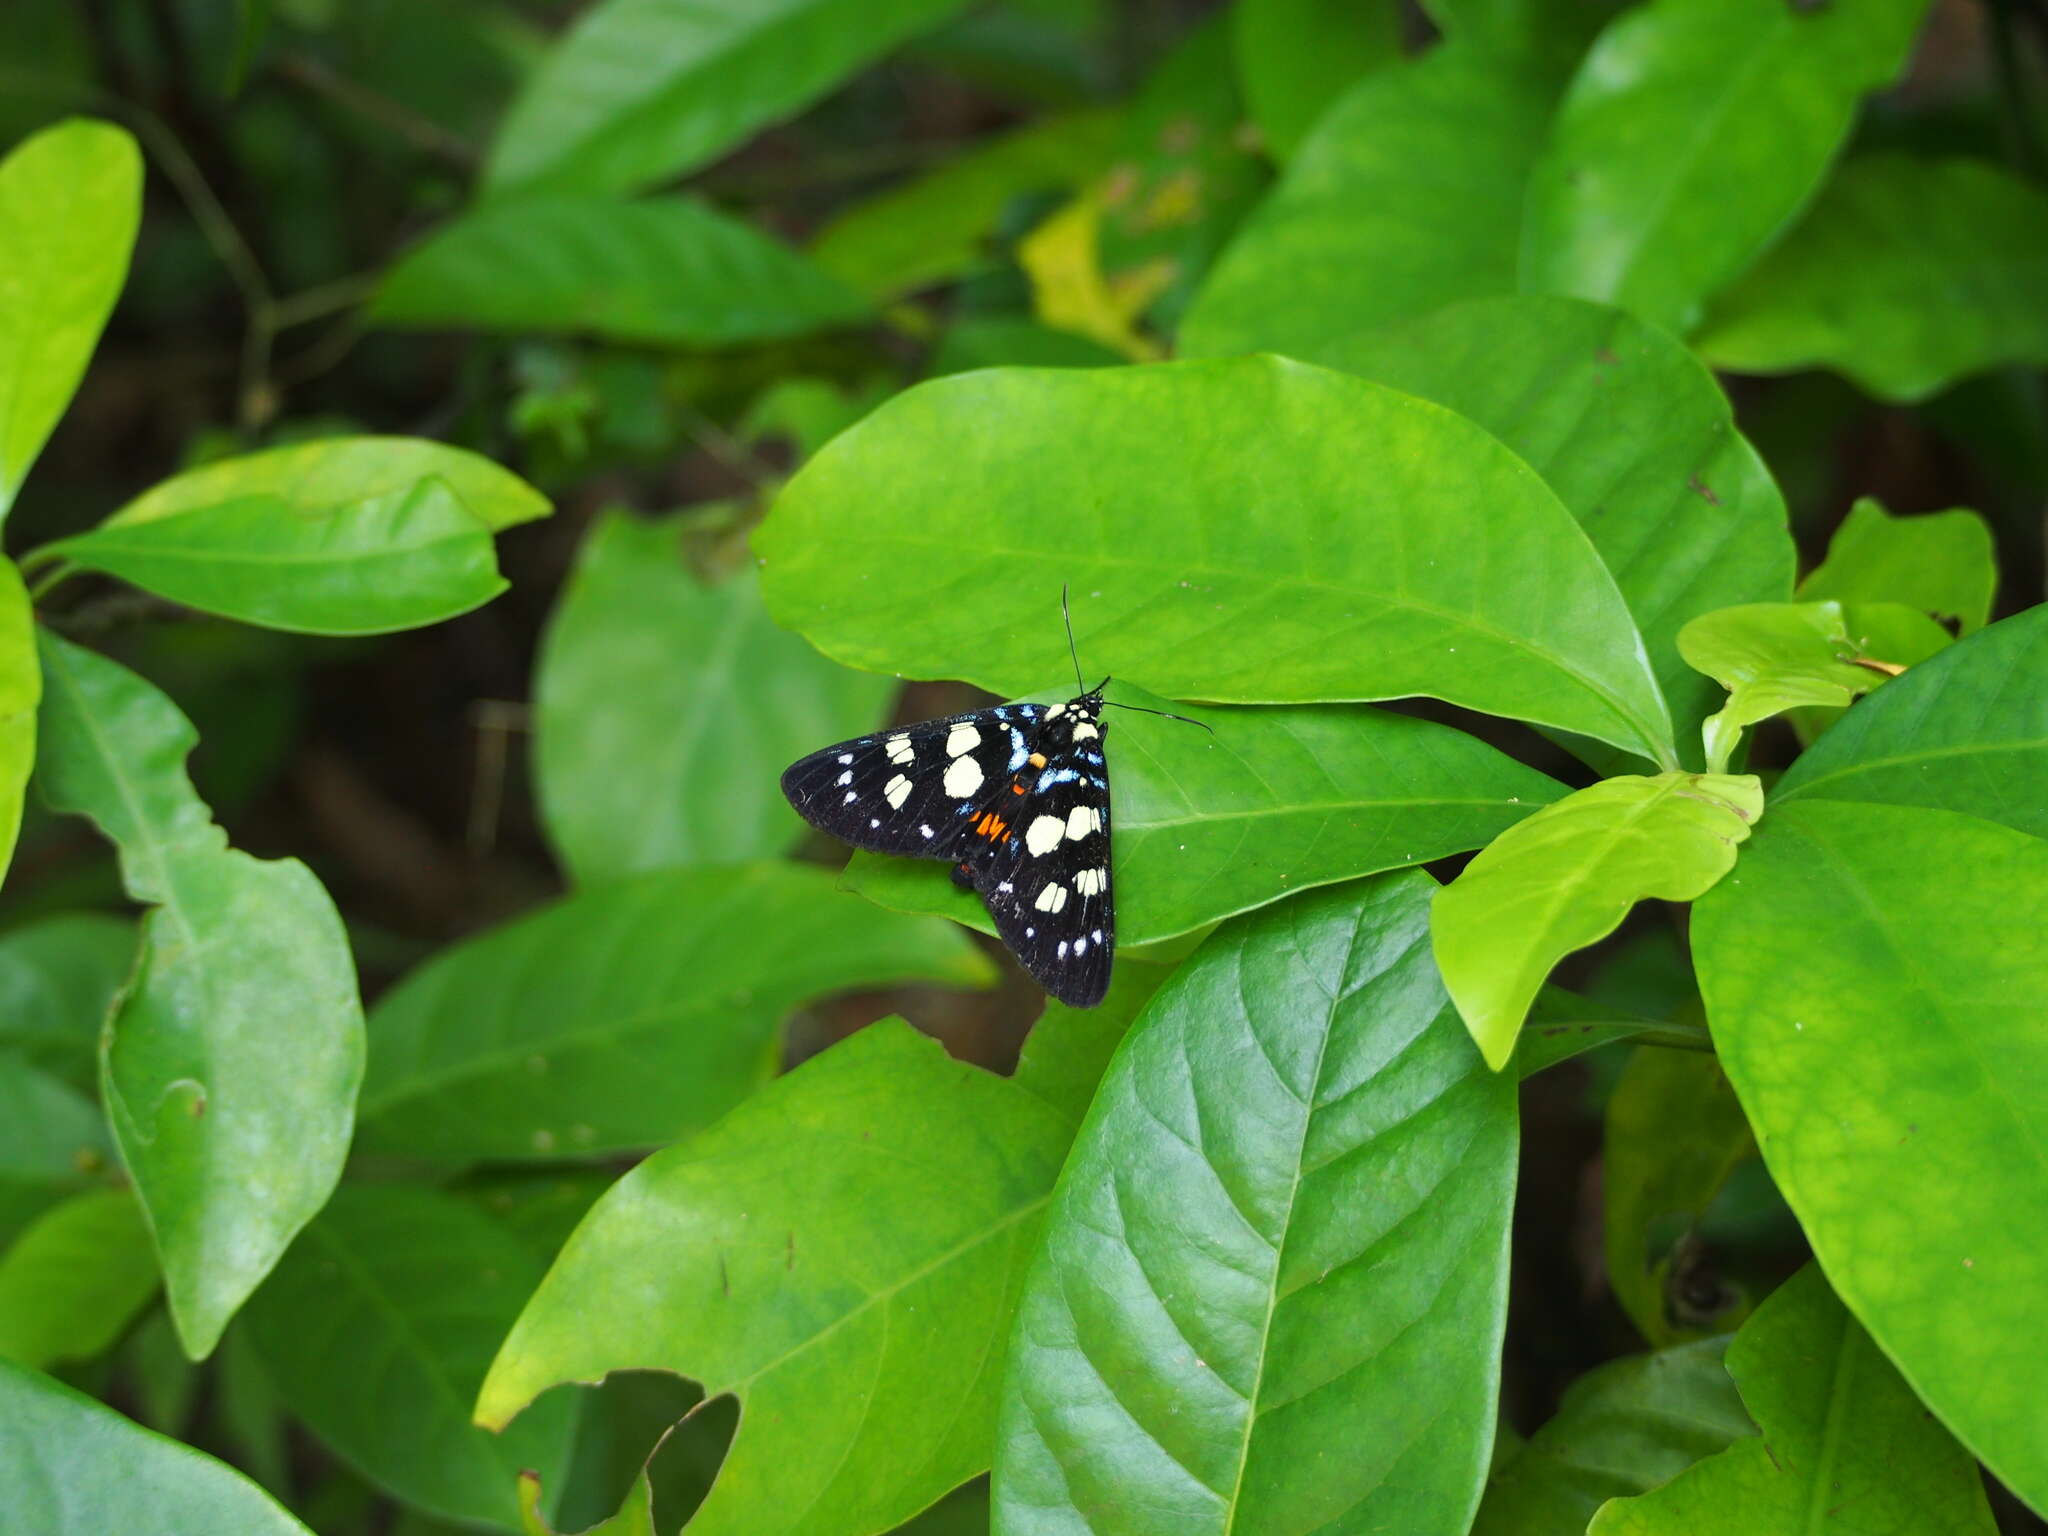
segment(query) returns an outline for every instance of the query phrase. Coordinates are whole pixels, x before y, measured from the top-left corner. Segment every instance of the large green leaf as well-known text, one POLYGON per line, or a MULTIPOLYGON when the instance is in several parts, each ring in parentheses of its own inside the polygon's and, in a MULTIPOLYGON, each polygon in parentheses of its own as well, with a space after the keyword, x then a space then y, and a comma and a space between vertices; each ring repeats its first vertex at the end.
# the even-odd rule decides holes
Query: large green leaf
POLYGON ((286 1408, 367 1477, 408 1504, 445 1518, 514 1528, 519 1520, 515 1483, 521 1469, 534 1469, 550 1490, 562 1482, 577 1403, 557 1393, 498 1436, 473 1426, 469 1412, 492 1356, 541 1276, 542 1266, 509 1231, 470 1203, 417 1185, 344 1186, 309 1226, 246 1308, 245 1327, 286 1408))
POLYGON ((0 519, 9 511, 24 478, 76 389, 125 279, 141 211, 142 159, 129 133, 109 123, 69 119, 30 137, 0 162, 0 354, 0 519))
POLYGON ((0 1487, 6 1488, 8 1522, 25 1533, 147 1532, 157 1536, 313 1536, 244 1474, 183 1444, 150 1431, 70 1387, 0 1359, 0 1419, 9 1429, 0 1439, 0 1487))
POLYGON ((1478 427, 1444 409, 1355 378, 1273 357, 1092 370, 998 370, 932 381, 898 396, 827 446, 788 485, 755 539, 771 613, 837 659, 871 670, 967 678, 1002 694, 1024 694, 1067 671, 1054 599, 1070 582, 1080 654, 1165 696, 1239 702, 1354 700, 1424 694, 1585 734, 1670 762, 1669 718, 1620 593, 1581 530, 1536 474, 1478 427), (937 582, 903 583, 904 569, 944 573, 937 582))
POLYGON ((1068 1161, 1018 1310, 996 1447, 995 1528, 1001 1533, 1460 1530, 1470 1518, 1493 1438, 1517 1140, 1513 1080, 1487 1073, 1458 1026, 1427 953, 1429 877, 1414 871, 1306 895, 1220 929, 1156 996, 1117 1055, 1068 1161))
POLYGON ((1702 1317, 1686 1285, 1695 1229, 1737 1165, 1755 1153, 1754 1137, 1724 1072, 1713 1054, 1644 1046, 1633 1050, 1606 1106, 1602 1164, 1605 1264, 1615 1298, 1648 1342, 1657 1347, 1735 1327, 1742 1319, 1723 1306, 1702 1317))
POLYGON ((33 609, 20 574, 12 562, 0 555, 0 876, 10 864, 20 825, 26 789, 35 761, 36 713, 43 683, 35 646, 33 609))
POLYGON ((868 312, 865 299, 769 236, 692 199, 675 197, 628 202, 593 196, 551 195, 489 203, 438 229, 391 267, 369 311, 373 322, 396 328, 475 328, 518 332, 585 333, 628 343, 707 347, 784 337, 857 320, 868 312))
POLYGON ((2037 1411, 2036 1383, 2013 1362, 2042 1359, 2048 1272, 2048 1153, 2037 1108, 2048 1099, 2048 956, 2039 915, 2048 909, 2048 842, 1947 810, 1806 800, 1775 804, 1734 875, 1695 907, 1691 938, 1717 1047, 1775 1179, 1837 1290, 1926 1402, 2001 1479, 2038 1508, 2048 1509, 2048 1419, 2037 1411))
POLYGON ((508 112, 485 169, 487 192, 537 185, 599 194, 629 191, 677 176, 711 159, 762 127, 799 111, 842 79, 957 9, 963 0, 602 0, 584 13, 536 71, 508 112))
POLYGON ((21 1226, 68 1195, 79 1190, 112 1165, 113 1151, 99 1107, 77 1088, 8 1051, 0 1053, 0 1242, 12 1237, 21 1226))
POLYGON ((1925 160, 1887 155, 1852 160, 1829 182, 1804 220, 1745 278, 1713 303, 1697 340, 1702 353, 1717 366, 1740 372, 1775 373, 1816 366, 1833 368, 1881 399, 1921 400, 1962 377, 2008 363, 2048 363, 2048 195, 2018 176, 1977 159, 1925 160))
POLYGON ((424 439, 368 435, 319 439, 216 461, 175 475, 126 504, 101 526, 114 527, 176 516, 254 498, 274 498, 295 515, 317 520, 338 508, 395 498, 433 480, 445 484, 471 514, 496 531, 548 515, 548 498, 514 474, 476 453, 424 439))
POLYGON ((1050 1104, 1011 1082, 947 1058, 937 1044, 892 1021, 866 1028, 778 1081, 707 1131, 640 1164, 597 1204, 530 1302, 490 1371, 476 1409, 479 1423, 500 1426, 548 1385, 628 1368, 671 1369, 741 1399, 739 1429, 710 1495, 687 1529, 695 1536, 809 1536, 888 1529, 987 1466, 1004 1336, 1018 1279, 1074 1125, 1050 1104))
POLYGON ((1755 777, 1673 772, 1654 777, 1622 776, 1601 781, 1552 804, 1496 838, 1436 898, 1432 922, 1433 949, 1451 995, 1489 1064, 1497 1071, 1511 1058, 1521 1026, 1542 983, 1559 959, 1613 932, 1638 900, 1693 900, 1733 868, 1737 849, 1764 808, 1761 785, 1755 777))
POLYGON ((1894 517, 1874 498, 1859 498, 1831 538, 1825 560, 1800 581, 1796 595, 1803 601, 1837 600, 1847 604, 1898 603, 1956 623, 1962 636, 1972 634, 1989 620, 1998 578, 1992 531, 1980 513, 1964 509, 1894 517))
POLYGON ((80 912, 55 915, 0 933, 0 1046, 15 1050, 80 1088, 96 1087, 98 1036, 116 992, 133 967, 138 941, 134 924, 110 915, 80 912))
POLYGON ((1603 1501, 1647 1491, 1754 1430, 1722 1361, 1727 1339, 1714 1338, 1610 1362, 1576 1380, 1566 1392, 1554 1416, 1493 1472, 1470 1536, 1579 1536, 1603 1501))
POLYGON ((183 768, 197 735, 169 698, 115 663, 45 632, 40 638, 46 687, 39 722, 38 782, 52 807, 90 817, 117 846, 128 894, 149 906, 138 969, 101 1039, 102 1091, 117 1144, 150 1220, 180 1341, 195 1358, 210 1352, 226 1322, 331 1192, 346 1154, 363 1059, 362 1017, 350 953, 338 914, 317 879, 297 861, 261 861, 229 848, 183 768))
POLYGON ((1630 0, 1420 0, 1422 10, 1452 39, 1511 54, 1534 53, 1569 62, 1616 12, 1626 6, 1630 0))
POLYGON ((1676 633, 1688 620, 1719 607, 1788 598, 1795 558, 1782 497, 1758 455, 1735 428, 1730 405, 1708 371, 1677 341, 1619 310, 1564 297, 1525 295, 1467 301, 1408 322, 1318 341, 1303 358, 1359 374, 1449 407, 1484 427, 1539 472, 1584 528, 1629 604, 1684 742, 1720 701, 1718 689, 1683 662, 1676 633))
POLYGON ((1830 1527, 1887 1536, 1991 1536, 1996 1530, 1979 1476, 1969 1457, 1927 1414, 1898 1374, 1830 1291, 1819 1270, 1810 1265, 1767 1300, 1728 1348, 1727 1367, 1763 1434, 1743 1438, 1651 1492, 1606 1503, 1589 1527, 1589 1536, 1801 1536, 1830 1527))
POLYGON ((327 635, 375 634, 434 623, 480 606, 508 586, 497 570, 491 528, 445 483, 430 477, 405 490, 362 501, 309 508, 276 495, 254 495, 150 518, 113 523, 45 547, 77 567, 108 573, 185 606, 272 628, 327 635))
POLYGON ((787 849, 803 826, 776 787, 781 769, 809 751, 880 725, 894 680, 841 668, 769 621, 751 569, 709 588, 686 569, 675 523, 611 512, 593 525, 543 639, 535 683, 535 771, 545 825, 564 863, 580 883, 676 864, 771 855, 787 849))
POLYGON ((0 1356, 39 1370, 56 1361, 92 1359, 108 1348, 157 1290, 158 1272, 147 1225, 132 1193, 109 1189, 83 1193, 47 1211, 23 1231, 0 1260, 0 1356))
POLYGON ((776 1064, 780 1020, 796 1005, 834 992, 907 980, 970 986, 990 977, 989 963, 949 924, 883 912, 838 893, 828 871, 790 864, 764 863, 665 870, 595 886, 435 956, 382 999, 371 1017, 371 1057, 363 1088, 359 1144, 364 1150, 455 1162, 581 1157, 658 1145, 703 1128, 760 1085, 776 1064))
POLYGON ((1402 43, 1400 7, 1387 0, 1242 0, 1232 8, 1232 39, 1240 89, 1252 119, 1272 151, 1282 160, 1290 158, 1327 108, 1369 71, 1400 59, 1402 43))
POLYGON ((1967 813, 2048 838, 2048 799, 2039 790, 2048 780, 2048 604, 2004 620, 1915 667, 1860 704, 1795 762, 1773 790, 1774 804, 1805 798, 1926 806, 1967 813))
POLYGON ((852 206, 821 231, 809 251, 819 267, 878 302, 968 274, 995 261, 988 244, 1008 208, 1021 196, 1073 189, 1107 164, 1118 138, 1118 121, 1113 112, 1093 111, 1052 118, 957 154, 929 173, 852 206))
POLYGON ((1182 355, 1215 355, 1265 349, 1312 358, 1328 338, 1422 314, 1453 301, 1514 291, 1524 196, 1557 89, 1553 73, 1511 55, 1449 43, 1414 61, 1379 69, 1339 100, 1295 154, 1283 179, 1217 263, 1184 320, 1179 337, 1182 355))
MULTIPOLYGON (((1114 711, 1107 721, 1118 942, 1127 947, 1157 943, 1312 887, 1475 849, 1564 792, 1561 785, 1453 728, 1365 707, 1322 706, 1231 709, 1174 706, 1213 729, 1213 735, 1155 717, 1114 711)), ((941 913, 989 933, 994 929, 979 898, 954 886, 947 866, 936 861, 856 854, 846 873, 848 886, 896 910, 941 913)), ((1142 707, 1164 708, 1168 701, 1120 684, 1114 696, 1142 707)))
POLYGON ((1610 301, 1674 332, 1691 328, 1704 301, 1755 259, 1812 195, 1850 127, 1860 97, 1894 78, 1903 65, 1928 0, 1860 0, 1808 6, 1780 0, 1656 0, 1622 15, 1596 42, 1563 100, 1531 182, 1520 270, 1521 287, 1610 301))

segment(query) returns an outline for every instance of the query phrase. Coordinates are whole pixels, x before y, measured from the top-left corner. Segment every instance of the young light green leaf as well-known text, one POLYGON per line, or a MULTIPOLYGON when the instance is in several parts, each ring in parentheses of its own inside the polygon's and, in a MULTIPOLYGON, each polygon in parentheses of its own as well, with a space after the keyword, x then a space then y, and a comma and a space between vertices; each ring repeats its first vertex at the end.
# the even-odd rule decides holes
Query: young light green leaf
POLYGON ((9 1490, 8 1518, 26 1533, 147 1531, 156 1536, 313 1536, 244 1474, 179 1442, 146 1430, 112 1409, 47 1376, 0 1359, 0 1419, 10 1431, 0 1439, 0 1486, 9 1490))
POLYGON ((118 989, 133 967, 138 942, 134 923, 102 913, 71 912, 40 919, 0 933, 0 1046, 21 1052, 24 1058, 84 1090, 96 1087, 98 1036, 118 989))
POLYGON ((1717 1337, 1609 1362, 1572 1383, 1554 1415, 1491 1475, 1471 1536, 1559 1536, 1582 1531, 1605 1500, 1645 1492, 1755 1431, 1722 1360, 1728 1340, 1717 1337))
POLYGON ((488 194, 538 187, 589 193, 622 193, 680 176, 741 142, 756 130, 797 112, 841 80, 959 8, 960 0, 640 0, 604 0, 586 10, 529 80, 507 114, 484 171, 488 194))
POLYGON ((1117 1055, 1064 1172, 1017 1314, 996 1445, 995 1528, 1006 1536, 1091 1532, 1221 1533, 1232 1529, 1460 1531, 1470 1518, 1493 1436, 1516 1146, 1513 1081, 1487 1073, 1458 1028, 1426 950, 1430 879, 1419 870, 1308 894, 1220 929, 1156 996, 1117 1055))
POLYGON ((1738 1296, 1705 1316, 1684 1285, 1696 1227, 1736 1166, 1755 1153, 1754 1137, 1719 1062, 1712 1054, 1645 1046, 1634 1049, 1607 1103, 1602 1163, 1606 1269, 1616 1299, 1648 1343, 1660 1347, 1738 1326, 1747 1310, 1738 1296))
POLYGON ((535 684, 535 773, 544 822, 563 863, 580 884, 678 864, 775 855, 789 848, 803 826, 776 786, 781 769, 811 750, 881 725, 894 680, 839 667, 769 620, 750 569, 708 588, 686 569, 674 520, 648 521, 615 511, 595 522, 543 637, 535 684))
POLYGON ((468 1414, 491 1358, 544 1269, 514 1236, 473 1204, 437 1191, 405 1184, 343 1187, 308 1227, 247 1307, 243 1322, 268 1375, 292 1414, 374 1483, 409 1504, 446 1519, 508 1528, 519 1521, 515 1482, 522 1469, 534 1469, 551 1489, 563 1483, 577 1405, 569 1394, 552 1395, 499 1436, 474 1427, 468 1414))
POLYGON ((2048 908, 2048 842, 1942 809, 1805 800, 1778 802, 1734 875, 1694 909, 1691 938, 1718 1052, 1754 1128, 1766 1163, 1837 1290, 1930 1407, 2005 1483, 2038 1508, 2048 1508, 2048 1423, 2035 1410, 2036 1384, 2011 1363, 2040 1357, 2048 1255, 2034 1235, 2048 1227, 2048 1161, 2034 1108, 2048 1095, 2048 962, 2038 915, 2048 908))
POLYGON ((110 574, 185 606, 270 628, 324 635, 375 634, 432 624, 478 607, 508 586, 497 570, 491 530, 444 482, 430 478, 387 496, 311 510, 274 495, 253 495, 157 517, 107 525, 45 547, 75 566, 110 574))
POLYGON ((1388 0, 1244 0, 1232 8, 1232 39, 1239 85, 1251 117, 1275 157, 1290 159, 1327 108, 1367 73, 1401 59, 1402 34, 1400 8, 1388 0))
POLYGON ((1414 61, 1390 64, 1355 86, 1326 114, 1290 161, 1285 175, 1219 260, 1184 318, 1178 347, 1182 356, 1216 356, 1264 349, 1312 359, 1328 338, 1423 314, 1461 299, 1512 292, 1526 186, 1556 94, 1555 74, 1520 55, 1449 43, 1414 61))
POLYGON ((1601 781, 1552 804, 1493 840, 1435 900, 1431 925, 1435 955, 1451 995, 1490 1066, 1497 1071, 1509 1061, 1533 998, 1557 961, 1613 931, 1639 899, 1695 900, 1733 868, 1737 849, 1764 808, 1761 783, 1754 777, 1674 772, 1653 777, 1623 776, 1601 781))
POLYGON ((297 861, 260 861, 231 848, 192 789, 183 764, 197 735, 169 698, 112 661, 44 632, 39 638, 46 685, 39 721, 38 782, 52 808, 89 816, 117 846, 128 894, 149 906, 138 969, 101 1038, 102 1092, 114 1136, 151 1224, 180 1341, 195 1359, 210 1352, 227 1321, 333 1189, 347 1150, 363 1059, 362 1017, 347 939, 332 903, 315 877, 297 861))
POLYGON ((1926 806, 1966 813, 2048 838, 2048 799, 2039 790, 2048 780, 2048 606, 2038 606, 1995 624, 1908 671, 1857 707, 1798 759, 1774 788, 1773 803, 1805 798, 1926 806))
POLYGON ((864 1029, 781 1079, 706 1131, 641 1163, 604 1197, 576 1233, 505 1342, 477 1401, 478 1422, 500 1427, 546 1386, 631 1368, 675 1370, 741 1400, 739 1429, 712 1491, 687 1528, 695 1536, 804 1536, 892 1527, 987 1466, 1002 1348, 1019 1274, 1074 1126, 1061 1112, 1011 1082, 947 1058, 937 1044, 892 1021, 864 1029), (859 1393, 820 1390, 819 1382, 863 1382, 859 1393))
POLYGON ((318 439, 217 461, 174 475, 125 505, 100 526, 110 528, 175 516, 253 498, 272 498, 285 504, 293 514, 317 520, 336 508, 395 498, 437 479, 475 516, 495 532, 546 516, 551 509, 546 497, 513 473, 473 452, 424 439, 382 436, 347 436, 318 439))
POLYGON ((1874 498, 1859 498, 1831 539, 1825 560, 1801 581, 1796 594, 1801 601, 1837 600, 1847 604, 1899 604, 1957 623, 1961 635, 1971 635, 1988 621, 1998 579, 1991 530, 1981 515, 1966 509, 1893 517, 1874 498))
POLYGON ((1270 703, 1432 696, 1589 735, 1670 762, 1670 722, 1624 602, 1582 531, 1536 474, 1478 427, 1441 408, 1345 375, 1269 357, 1099 370, 1000 370, 933 381, 901 394, 831 443, 791 481, 755 538, 769 610, 836 659, 871 670, 967 678, 1002 694, 1025 694, 1068 670, 1055 597, 1069 583, 1080 654, 1167 697, 1270 703), (942 551, 948 584, 905 587, 900 571, 927 566, 942 551))
POLYGON ((105 1189, 80 1194, 42 1214, 18 1236, 0 1260, 0 1357, 40 1370, 55 1362, 93 1359, 109 1347, 158 1289, 158 1271, 148 1229, 134 1196, 127 1190, 105 1189))
POLYGON ((775 1068, 781 1019, 796 1006, 831 993, 906 980, 971 987, 991 979, 991 966, 950 924, 886 913, 843 896, 826 870, 775 862, 671 869, 597 885, 435 956, 381 999, 371 1018, 371 1054, 361 1102, 360 1149, 442 1162, 580 1158, 659 1145, 700 1130, 756 1089, 775 1068))
POLYGON ((35 647, 33 609, 20 574, 13 563, 0 555, 0 875, 10 864, 19 829, 28 781, 35 761, 36 713, 43 683, 35 647))
POLYGON ((1818 1267, 1811 1264, 1766 1300, 1728 1348, 1726 1364, 1762 1434, 1742 1438, 1651 1492, 1607 1502, 1592 1521, 1588 1536, 1802 1536, 1831 1524, 1866 1532, 1921 1536, 1994 1536, 1996 1529, 1978 1472, 1967 1453, 1927 1414, 1896 1370, 1830 1291, 1818 1267))
POLYGON ((1685 664, 1676 644, 1685 622, 1719 607, 1788 598, 1795 561, 1783 499, 1757 453, 1735 428, 1730 405, 1711 375, 1682 344, 1619 310, 1558 296, 1523 295, 1466 301, 1404 323, 1326 339, 1304 356, 1440 403, 1484 426, 1540 474, 1584 528, 1629 604, 1684 741, 1721 700, 1720 690, 1685 664))
POLYGON ((1807 216, 1748 275, 1713 303, 1695 344, 1710 363, 1736 372, 1777 373, 1819 366, 1834 369, 1880 399, 1907 402, 1925 399, 1963 377, 2009 363, 2048 363, 2048 195, 2019 176, 1980 159, 1923 160, 1894 155, 1876 155, 1849 161, 1821 192, 1807 216))
POLYGON ((1928 0, 1865 0, 1856 4, 1801 6, 1778 0, 1656 0, 1622 15, 1597 40, 1561 104, 1531 182, 1520 264, 1520 287, 1607 300, 1680 335, 1694 326, 1704 301, 1747 267, 1810 198, 1847 133, 1862 95, 1889 82, 1903 66, 1928 0))
POLYGON ((0 333, 0 519, 10 509, 23 480, 76 389, 126 277, 141 211, 142 159, 131 135, 110 123, 70 118, 27 139, 0 162, 0 333))
MULTIPOLYGON (((1158 943, 1306 889, 1477 848, 1564 792, 1563 786, 1466 734, 1443 725, 1363 707, 1220 709, 1185 706, 1119 683, 1114 697, 1143 707, 1175 709, 1211 727, 1213 734, 1155 717, 1118 711, 1108 717, 1118 941, 1127 948, 1158 943)), ((994 931, 980 899, 955 887, 944 863, 857 853, 847 869, 846 886, 891 909, 942 914, 986 932, 994 931)))
POLYGON ((864 299, 770 237, 703 204, 679 197, 632 201, 564 195, 491 202, 441 227, 392 266, 369 310, 374 323, 404 329, 472 328, 517 332, 588 334, 627 343, 709 347, 790 336, 859 320, 868 310, 864 299))

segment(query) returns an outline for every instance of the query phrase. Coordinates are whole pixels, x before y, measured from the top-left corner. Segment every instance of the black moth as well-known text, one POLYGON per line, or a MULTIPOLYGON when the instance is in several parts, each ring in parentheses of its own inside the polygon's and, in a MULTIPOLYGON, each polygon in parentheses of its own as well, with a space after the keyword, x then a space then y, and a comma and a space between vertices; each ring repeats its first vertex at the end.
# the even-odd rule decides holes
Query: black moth
POLYGON ((980 894, 1005 945, 1051 995, 1073 1007, 1099 1004, 1109 984, 1115 936, 1111 875, 1110 799, 1102 717, 1104 682, 1061 704, 1012 703, 887 730, 827 747, 792 764, 780 778, 785 797, 810 824, 861 849, 952 861, 954 881, 980 894))

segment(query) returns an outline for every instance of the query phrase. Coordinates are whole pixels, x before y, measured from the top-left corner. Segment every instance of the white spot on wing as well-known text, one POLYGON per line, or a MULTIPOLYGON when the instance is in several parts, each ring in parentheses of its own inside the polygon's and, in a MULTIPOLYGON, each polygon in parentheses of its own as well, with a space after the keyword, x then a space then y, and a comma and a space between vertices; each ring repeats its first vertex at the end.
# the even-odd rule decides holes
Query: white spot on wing
POLYGON ((1072 740, 1076 742, 1100 737, 1100 732, 1097 726, 1085 721, 1075 723, 1072 732, 1072 740))
POLYGON ((981 786, 984 775, 980 764, 970 756, 963 756, 955 759, 947 769, 943 783, 945 791, 954 797, 964 799, 974 794, 981 786))
POLYGON ((842 765, 852 764, 853 758, 852 754, 848 753, 846 754, 841 754, 837 757, 837 761, 842 765))
POLYGON ((971 723, 962 723, 954 726, 949 733, 946 743, 946 750, 949 756, 956 758, 972 750, 980 744, 981 736, 976 726, 971 723))
POLYGON ((838 786, 844 787, 850 784, 853 776, 851 770, 847 770, 837 777, 836 782, 838 786))
POLYGON ((1108 887, 1108 872, 1101 868, 1081 870, 1075 877, 1074 889, 1083 896, 1097 895, 1108 887))
POLYGON ((901 765, 907 765, 913 761, 915 755, 907 734, 898 733, 887 738, 885 744, 889 761, 901 765))
POLYGON ((1056 914, 1062 910, 1068 898, 1067 888, 1055 882, 1047 884, 1041 891, 1034 905, 1038 910, 1056 914))
POLYGON ((1081 840, 1102 829, 1102 820, 1099 809, 1090 805, 1077 805, 1070 810, 1066 823, 1065 834, 1068 839, 1081 840))
POLYGON ((858 796, 856 792, 849 790, 844 797, 843 803, 849 805, 853 803, 857 800, 858 796))
POLYGON ((1033 820, 1025 834, 1025 842, 1028 852, 1035 857, 1043 855, 1061 842, 1065 828, 1059 817, 1052 815, 1040 815, 1033 820))
POLYGON ((911 781, 905 776, 899 773, 893 777, 884 788, 884 797, 893 808, 901 809, 908 797, 912 788, 911 781))
POLYGON ((1076 959, 1085 954, 1089 941, 1086 937, 1073 942, 1073 953, 1076 959))

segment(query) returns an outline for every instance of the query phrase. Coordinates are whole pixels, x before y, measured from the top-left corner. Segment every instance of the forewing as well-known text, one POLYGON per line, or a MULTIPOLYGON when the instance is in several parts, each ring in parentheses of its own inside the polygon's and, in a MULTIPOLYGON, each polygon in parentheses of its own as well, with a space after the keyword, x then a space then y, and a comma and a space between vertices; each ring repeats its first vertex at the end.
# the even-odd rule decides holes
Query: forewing
POLYGON ((878 852, 955 859, 979 811, 1007 791, 1015 768, 1023 765, 1029 737, 1043 711, 1042 706, 1010 704, 878 732, 827 747, 796 762, 783 773, 780 786, 792 806, 812 825, 856 847, 878 852))

